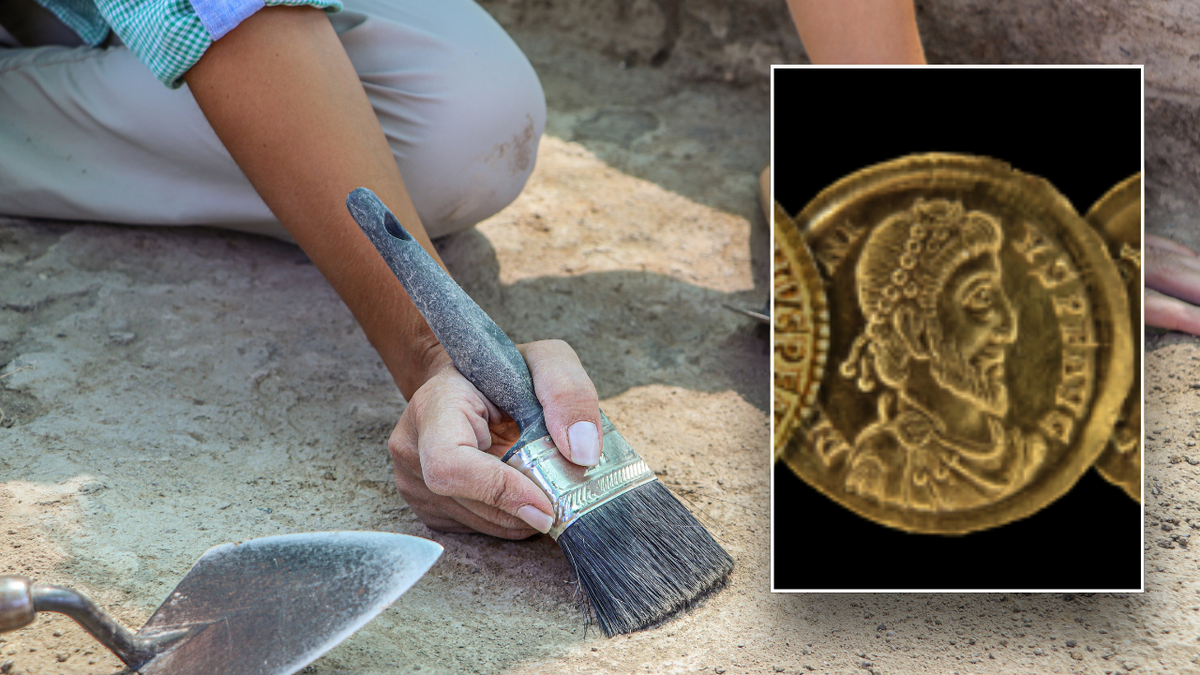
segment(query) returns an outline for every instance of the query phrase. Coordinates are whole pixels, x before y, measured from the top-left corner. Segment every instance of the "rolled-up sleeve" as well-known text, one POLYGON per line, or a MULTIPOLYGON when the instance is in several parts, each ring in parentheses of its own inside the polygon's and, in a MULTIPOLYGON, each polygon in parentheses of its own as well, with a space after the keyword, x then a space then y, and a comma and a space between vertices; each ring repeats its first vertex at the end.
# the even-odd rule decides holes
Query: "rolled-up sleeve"
POLYGON ((339 11, 342 7, 342 0, 216 0, 38 0, 66 23, 88 44, 96 46, 103 42, 110 28, 167 87, 177 88, 183 84, 183 76, 201 57, 210 45, 264 6, 314 6, 330 11, 339 11))

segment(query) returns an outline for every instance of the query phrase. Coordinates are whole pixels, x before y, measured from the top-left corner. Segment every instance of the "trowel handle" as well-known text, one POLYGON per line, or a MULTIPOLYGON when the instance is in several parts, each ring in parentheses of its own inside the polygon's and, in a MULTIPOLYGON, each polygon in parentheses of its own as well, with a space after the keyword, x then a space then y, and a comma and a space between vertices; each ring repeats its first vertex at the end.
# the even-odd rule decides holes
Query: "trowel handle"
POLYGON ((473 300, 466 294, 403 227, 377 196, 364 187, 349 193, 346 207, 396 276, 460 372, 491 401, 516 421, 522 433, 522 441, 546 435, 542 408, 534 392, 531 376, 524 359, 511 340, 473 300))
POLYGON ((149 638, 133 635, 101 611, 85 596, 68 588, 46 584, 34 584, 28 577, 11 576, 0 576, 0 633, 16 630, 31 624, 35 619, 38 612, 48 611, 65 614, 74 620, 125 663, 135 670, 145 663, 158 652, 162 638, 149 638))

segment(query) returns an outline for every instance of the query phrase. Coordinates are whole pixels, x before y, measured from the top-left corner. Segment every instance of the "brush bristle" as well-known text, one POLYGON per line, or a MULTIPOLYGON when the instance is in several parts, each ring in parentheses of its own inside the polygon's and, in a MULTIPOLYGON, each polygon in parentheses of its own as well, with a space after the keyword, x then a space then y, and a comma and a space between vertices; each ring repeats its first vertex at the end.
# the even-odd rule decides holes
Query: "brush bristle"
POLYGON ((733 559, 660 481, 651 481, 610 500, 573 523, 559 536, 558 541, 596 613, 599 625, 607 637, 646 629, 689 607, 723 584, 733 567, 733 559))

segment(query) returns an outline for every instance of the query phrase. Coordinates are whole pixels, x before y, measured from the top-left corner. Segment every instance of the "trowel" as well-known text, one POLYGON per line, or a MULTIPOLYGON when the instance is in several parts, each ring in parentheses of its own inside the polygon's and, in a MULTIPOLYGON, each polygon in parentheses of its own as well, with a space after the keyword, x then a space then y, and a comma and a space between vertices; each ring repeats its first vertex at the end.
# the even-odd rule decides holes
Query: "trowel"
POLYGON ((0 576, 0 633, 17 629, 33 622, 38 612, 49 611, 68 615, 119 657, 131 669, 143 675, 289 675, 300 670, 358 630, 410 588, 440 557, 442 546, 413 536, 375 532, 329 532, 273 536, 217 546, 206 551, 138 633, 132 634, 108 617, 84 596, 68 588, 34 583, 22 576, 0 576))
POLYGON ((761 311, 750 310, 734 306, 726 303, 722 303, 723 307, 736 313, 749 317, 761 323, 770 323, 770 301, 768 300, 761 311))

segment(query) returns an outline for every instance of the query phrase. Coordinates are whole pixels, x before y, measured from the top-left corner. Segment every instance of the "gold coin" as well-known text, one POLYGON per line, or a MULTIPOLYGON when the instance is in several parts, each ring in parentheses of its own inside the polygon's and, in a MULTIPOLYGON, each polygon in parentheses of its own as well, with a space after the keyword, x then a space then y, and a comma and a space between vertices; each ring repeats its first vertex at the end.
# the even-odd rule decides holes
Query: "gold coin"
POLYGON ((1132 350, 1125 288, 1101 238, 1046 180, 1019 172, 997 159, 930 153, 902 158, 861 170, 821 192, 796 218, 825 278, 830 310, 830 350, 813 423, 801 432, 806 442, 788 446, 783 461, 806 482, 848 509, 875 522, 911 532, 957 534, 994 527, 1035 513, 1068 491, 1104 448, 1132 380, 1132 350))
POLYGON ((779 459, 783 447, 798 427, 810 414, 815 404, 826 361, 829 317, 822 280, 799 230, 777 202, 774 207, 775 214, 774 277, 773 303, 775 459, 779 459))
POLYGON ((1087 213, 1086 220, 1102 234, 1123 278, 1129 299, 1131 328, 1134 341, 1134 380, 1126 398, 1111 439, 1095 464, 1097 471, 1108 481, 1122 488, 1131 497, 1140 502, 1142 486, 1140 437, 1141 433, 1141 332, 1140 328, 1141 308, 1140 264, 1141 258, 1141 182, 1139 173, 1118 184, 1096 202, 1087 213))

